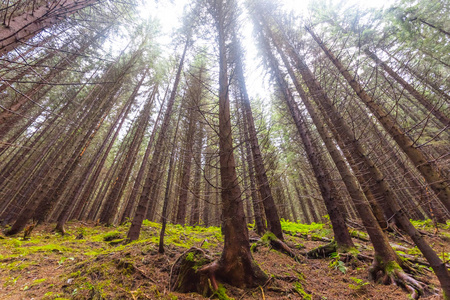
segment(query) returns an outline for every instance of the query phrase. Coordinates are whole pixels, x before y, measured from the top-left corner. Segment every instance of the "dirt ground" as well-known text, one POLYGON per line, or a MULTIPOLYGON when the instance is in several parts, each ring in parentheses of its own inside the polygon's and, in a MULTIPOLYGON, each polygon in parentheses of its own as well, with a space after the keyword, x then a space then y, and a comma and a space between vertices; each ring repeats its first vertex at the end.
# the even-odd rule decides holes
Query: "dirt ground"
MULTIPOLYGON (((128 245, 122 245, 128 226, 108 228, 74 221, 67 226, 67 234, 63 236, 50 232, 54 225, 49 224, 36 227, 28 241, 20 237, 0 237, 0 299, 191 299, 206 299, 196 293, 184 294, 169 291, 170 274, 174 263, 179 256, 193 246, 202 248, 219 258, 222 245, 222 239, 219 228, 185 227, 171 225, 167 228, 165 255, 157 254, 157 244, 160 225, 152 222, 144 223, 141 239, 128 245)), ((224 284, 228 297, 237 299, 408 299, 408 294, 398 286, 380 284, 368 281, 369 261, 353 260, 345 265, 336 257, 317 259, 307 259, 300 254, 324 244, 327 238, 331 238, 331 231, 326 225, 319 229, 315 227, 309 230, 307 226, 300 232, 285 233, 285 240, 299 256, 296 260, 261 243, 253 255, 255 260, 271 278, 264 287, 246 290, 235 288, 224 284)), ((419 229, 427 234, 427 239, 441 257, 448 261, 450 254, 450 225, 443 225, 438 231, 428 224, 419 224, 419 229)), ((428 286, 421 299, 441 299, 435 292, 440 285, 428 267, 418 263, 415 267, 421 271, 413 276, 428 286)), ((419 261, 424 260, 418 251, 406 237, 390 235, 390 241, 399 254, 419 261)), ((354 238, 361 255, 373 256, 373 250, 369 242, 354 238)), ((251 238, 258 238, 251 230, 251 238)))

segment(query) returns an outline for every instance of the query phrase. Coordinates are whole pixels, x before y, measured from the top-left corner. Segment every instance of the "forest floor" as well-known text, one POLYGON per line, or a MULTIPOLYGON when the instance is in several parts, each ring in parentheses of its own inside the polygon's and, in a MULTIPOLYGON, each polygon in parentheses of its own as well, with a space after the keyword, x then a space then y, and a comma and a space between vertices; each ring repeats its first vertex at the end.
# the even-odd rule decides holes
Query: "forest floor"
MULTIPOLYGON (((193 246, 208 250, 214 257, 219 257, 223 240, 218 227, 197 227, 169 225, 166 232, 166 251, 165 255, 157 254, 160 224, 144 221, 140 240, 125 245, 121 244, 128 229, 127 225, 116 227, 104 227, 78 222, 71 222, 66 225, 66 236, 50 232, 54 225, 49 224, 37 226, 28 241, 19 236, 13 237, 0 236, 0 299, 198 299, 206 299, 196 293, 182 294, 169 291, 170 272, 177 258, 188 249, 193 246)), ((296 260, 272 249, 266 244, 259 244, 253 257, 261 268, 272 277, 266 286, 248 290, 239 289, 224 284, 228 297, 237 299, 408 299, 408 294, 399 287, 369 282, 368 273, 370 262, 354 261, 350 264, 344 264, 337 256, 321 259, 306 259, 301 253, 325 244, 332 235, 332 231, 328 225, 320 224, 307 225, 287 222, 282 222, 286 241, 300 257, 296 260)), ((420 230, 426 233, 426 239, 446 262, 450 260, 450 223, 435 228, 430 221, 414 223, 420 230)), ((414 260, 424 261, 419 251, 407 238, 390 235, 390 241, 399 254, 414 260)), ((413 276, 425 283, 431 291, 440 285, 428 267, 416 264, 421 273, 413 276)), ((373 249, 364 233, 353 229, 354 240, 362 255, 373 256, 373 249)), ((427 293, 420 299, 441 299, 436 295, 427 293)), ((251 237, 257 238, 251 229, 251 237)))

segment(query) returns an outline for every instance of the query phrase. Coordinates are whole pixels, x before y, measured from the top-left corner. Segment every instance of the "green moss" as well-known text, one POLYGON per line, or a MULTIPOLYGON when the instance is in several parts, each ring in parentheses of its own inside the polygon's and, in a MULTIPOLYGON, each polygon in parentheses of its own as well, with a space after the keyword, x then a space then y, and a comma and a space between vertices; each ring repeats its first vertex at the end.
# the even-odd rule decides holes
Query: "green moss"
POLYGON ((354 277, 350 277, 350 279, 356 284, 349 284, 349 286, 351 289, 358 290, 362 289, 365 286, 369 284, 369 282, 365 282, 364 280, 354 277))
POLYGON ((21 276, 20 274, 19 276, 15 277, 7 277, 4 281, 3 286, 6 287, 11 285, 15 285, 18 280, 21 276))
POLYGON ((299 282, 295 282, 294 284, 294 288, 296 292, 302 296, 302 299, 311 300, 312 298, 311 294, 306 293, 303 288, 302 284, 299 282))
POLYGON ((263 236, 261 239, 261 241, 265 243, 279 239, 272 233, 273 232, 267 231, 263 236))
POLYGON ((38 263, 32 261, 26 262, 22 260, 18 261, 14 261, 6 265, 2 265, 1 268, 5 269, 9 269, 10 271, 14 271, 18 270, 20 271, 25 269, 33 265, 35 265, 38 263))
POLYGON ((103 235, 103 241, 112 241, 118 239, 122 238, 121 237, 121 233, 117 231, 111 231, 113 232, 109 232, 103 235))
POLYGON ((38 284, 43 282, 47 280, 46 278, 41 278, 43 279, 37 279, 33 281, 33 284, 38 284))
POLYGON ((370 240, 369 235, 364 232, 356 230, 350 230, 349 232, 352 237, 357 238, 364 240, 370 240))
POLYGON ((69 276, 70 278, 74 278, 79 276, 81 273, 80 271, 75 271, 77 272, 70 273, 69 276))
POLYGON ((394 261, 391 261, 386 263, 384 269, 387 274, 392 274, 396 271, 394 270, 402 270, 402 269, 398 264, 398 263, 394 261))
POLYGON ((188 261, 193 261, 194 259, 194 254, 195 253, 192 252, 188 253, 185 259, 188 261))
POLYGON ((408 254, 411 255, 412 255, 416 256, 421 255, 421 251, 417 248, 417 246, 414 247, 408 250, 408 254))
POLYGON ((433 220, 429 219, 423 220, 414 220, 410 219, 411 223, 417 228, 417 227, 426 228, 434 228, 435 224, 434 226, 433 220))
POLYGON ((217 299, 222 300, 234 300, 234 298, 230 298, 226 293, 226 289, 222 286, 224 285, 219 284, 218 288, 214 293, 212 296, 212 298, 218 297, 217 298, 217 299))

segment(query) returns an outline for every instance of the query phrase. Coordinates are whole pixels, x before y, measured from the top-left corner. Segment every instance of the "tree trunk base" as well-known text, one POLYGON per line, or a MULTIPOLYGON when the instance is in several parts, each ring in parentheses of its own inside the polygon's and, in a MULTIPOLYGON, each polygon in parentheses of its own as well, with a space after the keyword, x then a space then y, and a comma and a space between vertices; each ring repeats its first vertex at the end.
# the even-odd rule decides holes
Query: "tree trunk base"
POLYGON ((177 260, 172 268, 170 282, 170 287, 172 291, 184 293, 195 292, 205 297, 209 297, 222 292, 220 288, 219 281, 241 288, 251 288, 265 285, 270 278, 252 261, 245 263, 241 260, 237 259, 230 263, 224 263, 223 260, 215 260, 202 249, 193 247, 181 255, 177 260))
POLYGON ((54 232, 56 232, 61 234, 61 236, 64 236, 65 234, 64 225, 61 225, 57 224, 55 228, 51 231, 54 232))
POLYGON ((397 263, 392 261, 385 263, 381 263, 376 257, 369 271, 369 278, 376 282, 380 282, 387 285, 389 284, 393 284, 401 287, 410 293, 410 297, 413 299, 417 299, 423 294, 423 290, 425 285, 406 273, 397 263))

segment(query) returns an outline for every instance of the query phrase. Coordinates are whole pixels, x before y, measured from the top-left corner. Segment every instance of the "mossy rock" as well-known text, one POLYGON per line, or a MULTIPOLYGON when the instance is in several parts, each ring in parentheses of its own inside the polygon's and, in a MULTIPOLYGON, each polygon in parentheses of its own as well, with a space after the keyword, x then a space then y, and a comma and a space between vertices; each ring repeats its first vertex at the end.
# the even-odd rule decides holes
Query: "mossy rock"
POLYGON ((170 285, 172 291, 183 293, 195 292, 206 297, 212 295, 213 291, 209 282, 208 274, 197 271, 202 267, 214 261, 206 252, 198 248, 191 248, 180 256, 177 260, 172 269, 170 285))
POLYGON ((107 233, 103 235, 103 241, 108 242, 115 240, 120 239, 122 238, 121 233, 117 231, 114 231, 107 233))

